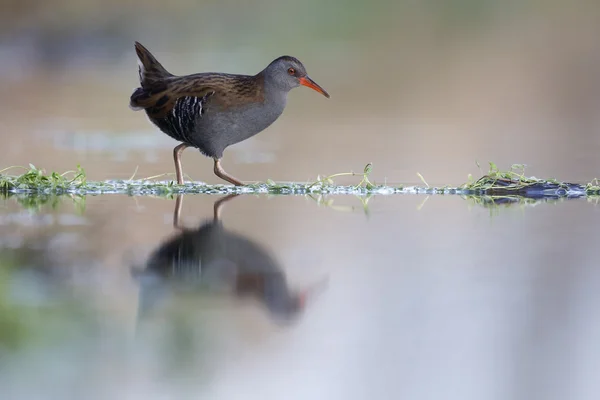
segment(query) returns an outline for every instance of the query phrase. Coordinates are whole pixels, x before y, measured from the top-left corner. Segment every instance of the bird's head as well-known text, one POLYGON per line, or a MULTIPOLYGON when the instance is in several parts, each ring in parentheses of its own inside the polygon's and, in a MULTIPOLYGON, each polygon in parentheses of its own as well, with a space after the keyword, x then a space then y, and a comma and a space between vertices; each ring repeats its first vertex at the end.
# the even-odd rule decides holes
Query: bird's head
POLYGON ((288 56, 282 56, 270 63, 265 70, 265 79, 282 91, 288 91, 301 85, 308 87, 320 93, 328 98, 330 97, 328 93, 308 76, 304 65, 296 58, 288 56))

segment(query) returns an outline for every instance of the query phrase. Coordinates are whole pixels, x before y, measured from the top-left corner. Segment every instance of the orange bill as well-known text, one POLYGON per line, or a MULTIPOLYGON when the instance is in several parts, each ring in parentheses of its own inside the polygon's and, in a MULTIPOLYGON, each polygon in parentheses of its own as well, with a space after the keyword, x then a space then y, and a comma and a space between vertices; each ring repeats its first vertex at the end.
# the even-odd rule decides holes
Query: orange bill
POLYGON ((306 76, 299 79, 300 84, 304 86, 308 87, 322 94, 326 97, 329 98, 330 96, 326 91, 310 78, 306 76))

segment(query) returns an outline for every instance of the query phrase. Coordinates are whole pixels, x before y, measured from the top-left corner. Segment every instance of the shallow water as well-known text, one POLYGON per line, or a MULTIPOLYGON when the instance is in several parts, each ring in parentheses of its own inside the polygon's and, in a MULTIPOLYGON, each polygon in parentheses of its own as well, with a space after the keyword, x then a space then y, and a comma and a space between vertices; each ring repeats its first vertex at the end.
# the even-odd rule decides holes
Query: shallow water
POLYGON ((394 195, 372 197, 366 214, 358 197, 333 196, 328 207, 302 196, 237 196, 213 207, 223 196, 185 195, 175 228, 177 199, 105 195, 87 197, 84 210, 67 199, 36 212, 28 211, 11 198, 3 202, 0 215, 1 250, 0 299, 2 398, 317 398, 588 398, 599 390, 594 371, 598 366, 600 320, 594 305, 600 301, 600 276, 595 245, 600 214, 597 205, 581 199, 527 206, 483 208, 457 196, 394 195))
MULTIPOLYGON (((177 198, 109 194, 80 197, 0 199, 0 399, 312 399, 316 400, 393 399, 599 399, 600 273, 597 247, 600 212, 595 198, 483 206, 484 202, 453 195, 400 194, 357 197, 352 195, 300 196, 240 195, 222 204, 216 222, 214 206, 222 195, 185 194, 175 228, 177 198)), ((457 186, 486 172, 489 160, 505 171, 513 164, 527 163, 526 175, 584 184, 600 176, 600 2, 492 2, 454 1, 394 2, 386 0, 302 3, 262 0, 240 5, 227 1, 118 2, 106 0, 9 3, 0 15, 0 168, 29 165, 60 173, 82 165, 90 181, 138 179, 159 175, 161 180, 173 178, 172 141, 126 105, 138 78, 132 41, 141 40, 173 74, 209 71, 252 74, 283 53, 300 58, 313 78, 332 95, 329 100, 303 87, 292 91, 284 116, 261 134, 227 149, 222 165, 242 181, 312 182, 319 176, 360 170, 372 162, 371 182, 393 186, 421 184, 419 172, 432 187, 457 186)), ((183 170, 191 180, 215 184, 212 162, 190 149, 183 154, 183 170)), ((337 185, 356 185, 361 177, 336 177, 337 185)))

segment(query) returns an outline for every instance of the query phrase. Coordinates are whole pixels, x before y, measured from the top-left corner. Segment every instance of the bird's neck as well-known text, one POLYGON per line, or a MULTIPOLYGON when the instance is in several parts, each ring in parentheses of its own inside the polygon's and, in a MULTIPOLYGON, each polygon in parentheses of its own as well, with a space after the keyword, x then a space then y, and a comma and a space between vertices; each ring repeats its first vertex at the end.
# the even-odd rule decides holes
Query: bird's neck
POLYGON ((288 90, 283 90, 277 85, 273 81, 266 79, 263 72, 262 72, 255 77, 259 80, 261 80, 264 88, 264 94, 265 102, 272 103, 276 103, 285 106, 287 99, 288 90))

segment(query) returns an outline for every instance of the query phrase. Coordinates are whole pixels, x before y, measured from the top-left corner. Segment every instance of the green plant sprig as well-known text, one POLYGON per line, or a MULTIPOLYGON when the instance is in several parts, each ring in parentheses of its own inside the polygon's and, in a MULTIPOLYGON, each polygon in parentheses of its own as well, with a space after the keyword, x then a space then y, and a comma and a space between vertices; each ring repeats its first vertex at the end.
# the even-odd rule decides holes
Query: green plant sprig
POLYGON ((310 189, 316 186, 326 186, 324 185, 334 186, 335 184, 333 178, 344 176, 362 176, 361 180, 358 184, 353 187, 357 189, 364 186, 368 190, 376 187, 368 178, 372 170, 372 164, 368 163, 364 168, 362 173, 349 172, 343 173, 338 173, 330 175, 323 177, 318 176, 316 181, 313 182, 307 186, 307 189, 310 189))

